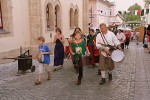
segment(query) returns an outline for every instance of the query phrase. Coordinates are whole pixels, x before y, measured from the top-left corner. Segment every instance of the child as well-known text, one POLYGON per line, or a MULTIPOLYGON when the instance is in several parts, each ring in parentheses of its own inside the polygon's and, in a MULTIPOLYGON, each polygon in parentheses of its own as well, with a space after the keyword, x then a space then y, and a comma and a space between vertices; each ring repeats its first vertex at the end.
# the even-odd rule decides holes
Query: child
POLYGON ((81 83, 81 82, 83 75, 83 70, 82 59, 82 55, 85 55, 86 49, 89 55, 90 54, 88 49, 87 48, 86 43, 87 42, 82 39, 82 35, 81 32, 77 31, 75 35, 75 41, 70 44, 71 46, 70 51, 73 56, 74 54, 74 59, 73 63, 76 67, 77 72, 78 70, 79 75, 78 76, 77 85, 80 85, 81 83))
POLYGON ((50 54, 52 54, 52 53, 48 45, 44 44, 45 40, 46 39, 42 36, 41 35, 38 39, 39 49, 38 47, 39 51, 39 52, 36 57, 39 62, 38 71, 38 76, 37 74, 35 85, 37 85, 41 84, 41 79, 43 71, 43 67, 45 67, 45 71, 47 71, 48 75, 47 81, 48 80, 50 80, 51 79, 50 68, 49 69, 50 65, 49 67, 50 61, 50 54))
POLYGON ((144 42, 144 46, 143 46, 145 51, 148 52, 149 52, 148 43, 148 35, 145 35, 144 42))

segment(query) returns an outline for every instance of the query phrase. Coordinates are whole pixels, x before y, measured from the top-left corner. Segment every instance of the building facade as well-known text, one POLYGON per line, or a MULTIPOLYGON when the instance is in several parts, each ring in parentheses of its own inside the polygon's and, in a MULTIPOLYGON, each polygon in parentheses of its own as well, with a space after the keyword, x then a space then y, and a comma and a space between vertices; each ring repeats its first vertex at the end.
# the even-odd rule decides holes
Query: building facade
POLYGON ((88 11, 88 9, 87 11, 89 1, 87 0, 0 0, 0 52, 0 58, 5 57, 10 57, 19 55, 19 50, 20 46, 21 46, 26 49, 30 49, 33 47, 37 46, 37 37, 41 36, 41 35, 45 37, 46 41, 46 43, 49 43, 51 47, 53 43, 53 38, 55 34, 55 30, 57 27, 61 28, 63 34, 64 34, 65 38, 69 38, 69 37, 73 32, 75 28, 76 27, 80 27, 83 31, 85 33, 87 32, 88 26, 88 14, 87 16, 88 11))
POLYGON ((90 4, 89 2, 89 22, 92 23, 92 26, 94 29, 98 27, 100 23, 105 23, 109 25, 110 24, 116 20, 117 10, 116 12, 116 7, 114 3, 110 2, 107 0, 89 0, 90 4))

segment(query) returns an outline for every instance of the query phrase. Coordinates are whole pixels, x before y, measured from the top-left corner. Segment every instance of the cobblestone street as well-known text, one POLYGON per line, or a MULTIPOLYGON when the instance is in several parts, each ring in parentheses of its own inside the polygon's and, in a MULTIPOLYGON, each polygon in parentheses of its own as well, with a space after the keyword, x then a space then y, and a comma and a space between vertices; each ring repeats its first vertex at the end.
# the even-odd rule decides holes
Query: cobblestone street
MULTIPOLYGON (((41 85, 36 86, 34 85, 35 77, 35 73, 30 73, 30 72, 24 75, 18 76, 16 76, 17 68, 17 62, 6 64, 4 64, 0 65, 0 100, 150 100, 150 64, 149 66, 150 59, 150 55, 149 53, 145 53, 141 44, 137 46, 135 43, 131 43, 129 49, 125 51, 125 57, 124 61, 115 64, 116 66, 115 70, 113 72, 113 79, 110 83, 107 78, 107 80, 106 84, 102 86, 99 85, 101 78, 97 73, 97 67, 93 68, 89 67, 91 66, 84 67, 84 74, 82 84, 79 86, 76 85, 77 75, 74 70, 71 60, 65 60, 64 69, 59 70, 55 72, 52 72, 52 80, 47 82, 46 78, 48 77, 43 77, 43 80, 41 85)), ((46 73, 43 74, 46 75, 46 73)))

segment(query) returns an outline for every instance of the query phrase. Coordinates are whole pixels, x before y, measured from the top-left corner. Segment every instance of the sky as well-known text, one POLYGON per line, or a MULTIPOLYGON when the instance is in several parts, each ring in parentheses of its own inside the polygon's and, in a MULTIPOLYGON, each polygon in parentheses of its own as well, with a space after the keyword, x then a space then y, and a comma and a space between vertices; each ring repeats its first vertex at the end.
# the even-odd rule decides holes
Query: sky
POLYGON ((136 3, 138 3, 143 9, 144 5, 144 1, 143 3, 144 0, 109 0, 107 1, 114 2, 115 2, 116 6, 116 9, 119 11, 125 11, 132 5, 136 3))

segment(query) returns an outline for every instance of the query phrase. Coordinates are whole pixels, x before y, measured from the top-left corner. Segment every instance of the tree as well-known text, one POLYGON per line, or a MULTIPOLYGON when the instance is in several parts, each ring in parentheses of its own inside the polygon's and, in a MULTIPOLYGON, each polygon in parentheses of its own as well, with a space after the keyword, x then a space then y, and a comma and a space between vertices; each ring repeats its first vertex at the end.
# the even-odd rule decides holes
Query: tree
POLYGON ((136 10, 140 10, 141 8, 141 6, 136 3, 135 4, 129 7, 127 12, 124 13, 123 16, 126 20, 127 21, 141 21, 140 15, 135 15, 134 12, 136 10))
POLYGON ((129 11, 137 10, 141 9, 141 6, 136 3, 135 4, 129 7, 128 10, 129 11))
POLYGON ((120 11, 117 12, 122 15, 122 12, 120 11))
POLYGON ((145 3, 150 3, 150 0, 144 0, 145 3))

